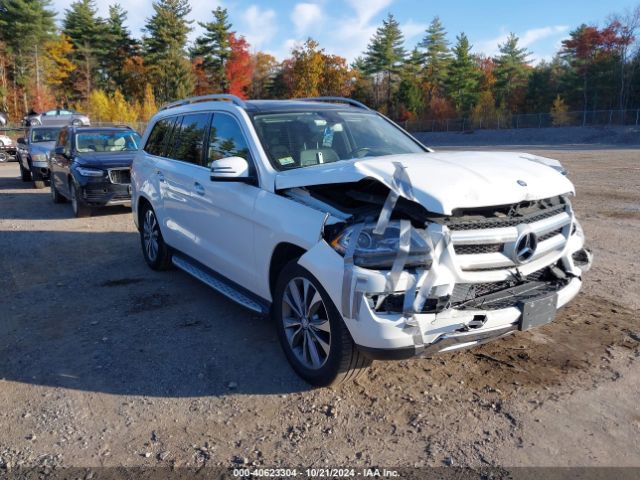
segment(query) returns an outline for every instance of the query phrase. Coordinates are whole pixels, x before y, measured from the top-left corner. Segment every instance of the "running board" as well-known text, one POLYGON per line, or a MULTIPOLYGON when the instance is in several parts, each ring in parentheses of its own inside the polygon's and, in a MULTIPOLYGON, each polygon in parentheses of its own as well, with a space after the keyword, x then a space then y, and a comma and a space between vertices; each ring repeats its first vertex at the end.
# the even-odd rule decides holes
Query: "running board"
POLYGON ((173 253, 172 262, 175 266, 199 280, 231 300, 252 311, 263 315, 267 315, 269 311, 269 306, 263 301, 254 297, 249 291, 245 293, 240 290, 241 287, 234 287, 231 281, 225 279, 205 266, 196 261, 179 254, 173 253))

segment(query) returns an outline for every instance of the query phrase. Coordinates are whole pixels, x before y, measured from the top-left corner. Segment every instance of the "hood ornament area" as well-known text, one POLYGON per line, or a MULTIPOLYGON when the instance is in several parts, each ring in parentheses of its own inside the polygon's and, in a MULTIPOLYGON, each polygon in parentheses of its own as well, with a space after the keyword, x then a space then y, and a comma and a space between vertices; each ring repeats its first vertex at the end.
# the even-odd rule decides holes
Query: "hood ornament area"
POLYGON ((527 183, 523 180, 517 180, 518 185, 523 186, 521 187, 526 187, 527 185, 527 183))
POLYGON ((512 245, 511 251, 509 252, 509 256, 514 262, 514 263, 519 265, 527 262, 532 259, 535 254, 538 244, 538 238, 536 234, 529 230, 525 230, 521 232, 517 239, 512 245))

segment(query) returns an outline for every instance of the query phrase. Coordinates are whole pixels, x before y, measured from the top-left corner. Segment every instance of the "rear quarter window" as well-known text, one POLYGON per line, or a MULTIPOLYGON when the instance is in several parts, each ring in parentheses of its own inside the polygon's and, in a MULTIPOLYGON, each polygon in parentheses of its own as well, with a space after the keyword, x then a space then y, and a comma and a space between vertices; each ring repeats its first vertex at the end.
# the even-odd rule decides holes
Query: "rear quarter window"
POLYGON ((145 146, 144 151, 152 155, 159 156, 163 156, 167 139, 170 136, 176 117, 159 120, 154 126, 149 136, 145 146))

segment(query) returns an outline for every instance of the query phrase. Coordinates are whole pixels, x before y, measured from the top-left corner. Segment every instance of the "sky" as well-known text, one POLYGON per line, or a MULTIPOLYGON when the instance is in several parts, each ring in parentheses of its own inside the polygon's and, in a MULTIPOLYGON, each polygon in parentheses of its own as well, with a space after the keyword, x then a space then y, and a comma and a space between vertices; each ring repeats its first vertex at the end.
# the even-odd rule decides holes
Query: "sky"
MULTIPOLYGON (((499 46, 511 31, 520 37, 520 44, 528 48, 531 53, 530 59, 534 64, 542 60, 550 60, 570 31, 582 23, 603 25, 610 13, 621 13, 637 4, 638 0, 538 0, 534 1, 502 0, 420 0, 305 0, 300 2, 280 0, 265 1, 247 0, 192 0, 190 18, 195 21, 189 39, 193 40, 200 30, 196 21, 211 21, 211 11, 218 5, 227 8, 233 30, 247 39, 253 51, 261 50, 273 54, 280 60, 288 56, 292 47, 310 37, 315 38, 328 53, 341 55, 351 61, 365 50, 369 40, 388 12, 392 13, 400 23, 408 49, 413 48, 421 39, 427 26, 434 16, 439 16, 447 31, 451 44, 460 32, 465 32, 473 45, 473 52, 491 56, 497 53, 499 46)), ((128 25, 135 37, 141 37, 145 22, 153 13, 152 0, 95 0, 100 16, 107 16, 108 5, 119 1, 128 12, 128 25)), ((52 0, 61 20, 64 10, 70 6, 71 0, 52 0)))

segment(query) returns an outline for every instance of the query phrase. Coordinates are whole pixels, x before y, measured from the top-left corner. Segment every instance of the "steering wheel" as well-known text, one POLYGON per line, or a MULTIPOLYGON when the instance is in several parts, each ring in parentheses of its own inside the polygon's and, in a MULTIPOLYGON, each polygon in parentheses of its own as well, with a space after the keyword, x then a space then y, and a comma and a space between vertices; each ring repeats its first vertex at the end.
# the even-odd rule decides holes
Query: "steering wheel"
POLYGON ((354 149, 348 153, 350 159, 351 158, 363 158, 365 155, 373 149, 369 147, 360 147, 355 149, 354 149))

